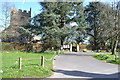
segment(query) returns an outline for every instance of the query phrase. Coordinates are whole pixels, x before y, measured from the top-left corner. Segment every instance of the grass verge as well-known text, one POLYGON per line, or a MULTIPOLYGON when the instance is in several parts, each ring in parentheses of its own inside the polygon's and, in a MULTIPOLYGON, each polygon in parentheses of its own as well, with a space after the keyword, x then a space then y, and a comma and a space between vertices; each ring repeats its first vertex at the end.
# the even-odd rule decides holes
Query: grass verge
POLYGON ((37 53, 33 53, 17 52, 3 52, 2 55, 2 69, 3 73, 0 74, 2 74, 1 78, 45 78, 51 76, 53 71, 53 59, 56 54, 53 54, 56 52, 51 52, 37 53), (22 61, 22 69, 19 69, 19 65, 18 60, 8 60, 11 59, 18 59, 20 56, 23 60, 22 61), (40 64, 41 60, 41 56, 44 56, 45 58, 45 66, 43 67, 42 68, 40 64), (25 60, 26 59, 28 60, 25 60))
POLYGON ((93 55, 93 57, 99 60, 101 60, 105 61, 109 63, 116 64, 120 65, 120 56, 117 56, 115 59, 115 55, 105 54, 95 54, 97 55, 93 55))

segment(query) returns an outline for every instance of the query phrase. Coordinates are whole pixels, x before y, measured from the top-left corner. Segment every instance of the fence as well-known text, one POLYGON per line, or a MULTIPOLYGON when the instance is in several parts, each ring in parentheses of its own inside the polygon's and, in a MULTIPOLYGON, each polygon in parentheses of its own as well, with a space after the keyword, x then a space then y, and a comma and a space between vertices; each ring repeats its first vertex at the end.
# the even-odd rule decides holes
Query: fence
POLYGON ((57 52, 53 52, 55 53, 50 56, 52 57, 46 57, 48 56, 44 57, 43 55, 39 57, 39 56, 36 58, 27 58, 27 59, 23 57, 24 58, 20 57, 15 59, 2 59, 2 63, 3 63, 2 67, 6 69, 12 68, 15 69, 22 69, 23 66, 23 68, 26 67, 30 66, 30 67, 34 66, 38 66, 47 68, 53 65, 52 62, 52 61, 54 58, 54 56, 61 54, 60 50, 57 52))
POLYGON ((39 60, 39 66, 44 67, 45 65, 45 61, 49 61, 52 60, 55 55, 52 56, 52 57, 48 59, 43 56, 40 56, 40 58, 34 58, 24 59, 21 57, 20 57, 17 59, 4 59, 1 61, 18 61, 18 65, 17 63, 19 69, 22 69, 23 61, 30 60, 39 60))

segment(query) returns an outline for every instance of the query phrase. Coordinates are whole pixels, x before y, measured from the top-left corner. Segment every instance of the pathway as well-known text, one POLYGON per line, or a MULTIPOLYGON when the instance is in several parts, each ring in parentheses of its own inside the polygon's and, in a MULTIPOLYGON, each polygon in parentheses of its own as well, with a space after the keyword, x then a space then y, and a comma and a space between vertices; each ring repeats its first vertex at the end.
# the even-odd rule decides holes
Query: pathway
POLYGON ((93 55, 96 53, 65 53, 67 54, 63 54, 55 57, 54 64, 54 71, 55 71, 53 76, 49 77, 52 78, 118 78, 118 65, 116 65, 104 62, 105 61, 101 61, 96 59, 89 55, 93 55))

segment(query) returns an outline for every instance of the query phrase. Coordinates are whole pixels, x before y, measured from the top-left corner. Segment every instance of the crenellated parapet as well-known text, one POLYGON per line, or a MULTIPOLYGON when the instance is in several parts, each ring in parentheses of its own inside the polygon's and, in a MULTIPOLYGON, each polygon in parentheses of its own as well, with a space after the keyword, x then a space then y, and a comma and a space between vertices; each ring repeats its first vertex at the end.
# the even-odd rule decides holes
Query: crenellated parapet
POLYGON ((18 13, 27 14, 31 14, 31 11, 23 10, 23 12, 20 8, 18 11, 18 13))
POLYGON ((14 5, 13 11, 12 9, 11 14, 10 25, 25 25, 29 23, 30 23, 31 15, 31 9, 30 7, 30 11, 24 10, 19 9, 18 11, 14 5))

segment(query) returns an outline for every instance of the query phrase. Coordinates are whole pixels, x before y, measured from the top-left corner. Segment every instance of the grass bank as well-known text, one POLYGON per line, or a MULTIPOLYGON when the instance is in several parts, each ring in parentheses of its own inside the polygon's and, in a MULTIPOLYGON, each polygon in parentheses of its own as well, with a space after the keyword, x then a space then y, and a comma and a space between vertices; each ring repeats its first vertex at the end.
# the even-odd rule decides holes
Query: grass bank
POLYGON ((116 64, 120 65, 120 56, 117 56, 115 59, 115 55, 105 54, 95 54, 97 55, 93 55, 93 57, 99 60, 101 60, 105 61, 109 63, 116 64))
POLYGON ((3 52, 2 55, 2 70, 3 72, 1 77, 4 78, 41 78, 50 77, 48 76, 52 75, 53 65, 53 59, 56 54, 53 53, 55 52, 51 52, 37 53, 33 53, 17 52, 3 52), (45 58, 45 66, 43 67, 40 66, 41 58, 40 60, 41 56, 44 56, 45 58), (22 69, 19 69, 19 65, 18 60, 15 59, 19 59, 17 58, 21 57, 23 59, 22 62, 22 69))

